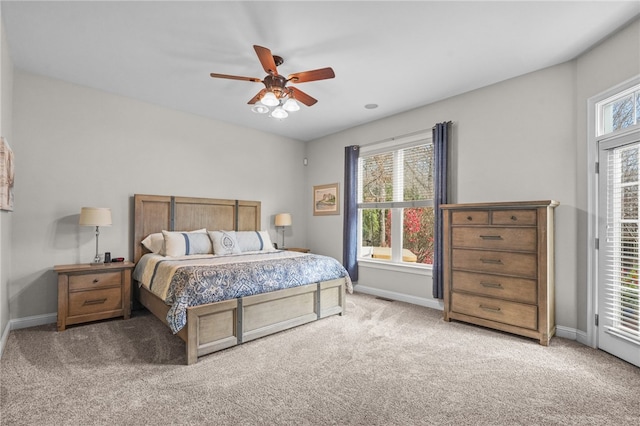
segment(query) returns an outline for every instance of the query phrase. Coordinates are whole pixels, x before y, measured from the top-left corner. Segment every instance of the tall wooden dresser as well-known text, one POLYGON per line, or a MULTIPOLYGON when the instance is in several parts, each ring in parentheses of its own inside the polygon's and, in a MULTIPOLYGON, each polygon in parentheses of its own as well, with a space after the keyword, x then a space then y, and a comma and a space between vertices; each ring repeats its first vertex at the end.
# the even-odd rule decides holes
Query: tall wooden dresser
POLYGON ((547 201, 458 204, 442 205, 444 232, 443 256, 444 268, 444 317, 445 321, 458 320, 537 339, 545 347, 555 332, 554 271, 554 208, 560 203, 547 201))

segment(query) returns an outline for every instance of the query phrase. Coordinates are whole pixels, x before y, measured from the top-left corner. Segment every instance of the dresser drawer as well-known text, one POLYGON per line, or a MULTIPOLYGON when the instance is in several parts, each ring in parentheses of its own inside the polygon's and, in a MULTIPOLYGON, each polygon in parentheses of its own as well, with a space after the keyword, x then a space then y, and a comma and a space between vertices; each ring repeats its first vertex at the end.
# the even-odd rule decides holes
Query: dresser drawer
POLYGON ((483 250, 457 249, 452 249, 452 265, 454 269, 461 269, 470 271, 511 275, 527 278, 536 278, 537 274, 537 254, 503 252, 483 250))
POLYGON ((537 223, 537 217, 536 210, 518 209, 512 210, 497 210, 492 212, 492 224, 497 225, 526 226, 535 226, 537 223))
POLYGON ((452 247, 492 249, 535 252, 537 245, 537 233, 535 228, 515 228, 493 227, 456 227, 451 230, 452 240, 452 247))
POLYGON ((532 304, 537 304, 537 282, 533 280, 467 272, 459 271, 453 271, 452 278, 451 287, 453 291, 460 291, 484 296, 495 297, 502 299, 532 304))
POLYGON ((113 272, 109 272, 85 274, 71 275, 69 277, 69 291, 75 291, 80 290, 102 288, 120 286, 121 284, 121 271, 115 271, 113 272))
POLYGON ((451 221, 453 225, 489 225, 489 215, 488 211, 480 211, 470 210, 468 211, 456 211, 452 212, 451 217, 451 221))
POLYGON ((451 295, 451 310, 454 312, 524 328, 535 330, 538 328, 537 307, 534 305, 530 305, 514 302, 478 296, 455 293, 451 295))
POLYGON ((109 311, 122 310, 122 292, 120 287, 115 288, 110 288, 95 290, 69 293, 69 316, 83 315, 109 311))

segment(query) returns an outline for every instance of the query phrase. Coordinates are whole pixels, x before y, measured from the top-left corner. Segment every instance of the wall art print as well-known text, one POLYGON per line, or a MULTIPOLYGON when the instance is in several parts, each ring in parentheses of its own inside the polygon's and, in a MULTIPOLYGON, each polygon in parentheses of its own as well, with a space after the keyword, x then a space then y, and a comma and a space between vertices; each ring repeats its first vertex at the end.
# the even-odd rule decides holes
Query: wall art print
POLYGON ((331 184, 314 186, 313 193, 313 215, 339 215, 339 184, 337 183, 331 184))
POLYGON ((9 145, 4 137, 0 137, 0 210, 13 211, 14 201, 13 186, 14 188, 14 155, 9 145))

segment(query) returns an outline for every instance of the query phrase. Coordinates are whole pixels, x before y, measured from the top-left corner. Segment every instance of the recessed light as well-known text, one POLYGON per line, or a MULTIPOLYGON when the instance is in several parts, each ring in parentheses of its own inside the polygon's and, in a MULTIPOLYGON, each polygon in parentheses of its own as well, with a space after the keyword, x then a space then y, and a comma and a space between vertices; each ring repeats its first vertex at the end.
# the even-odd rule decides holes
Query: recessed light
POLYGON ((374 109, 378 107, 378 104, 366 104, 364 107, 367 109, 374 109))

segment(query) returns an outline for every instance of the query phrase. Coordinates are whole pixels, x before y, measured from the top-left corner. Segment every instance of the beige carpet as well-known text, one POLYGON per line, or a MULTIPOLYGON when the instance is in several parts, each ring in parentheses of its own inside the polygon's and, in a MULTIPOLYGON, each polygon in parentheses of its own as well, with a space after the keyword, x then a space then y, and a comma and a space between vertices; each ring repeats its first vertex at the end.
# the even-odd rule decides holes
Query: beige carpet
POLYGON ((607 354, 561 338, 553 338, 549 347, 541 347, 535 341, 460 323, 445 323, 438 311, 398 302, 389 302, 360 294, 348 295, 347 315, 332 317, 204 357, 195 365, 185 367, 184 344, 147 311, 138 311, 130 321, 114 320, 74 327, 58 334, 54 325, 11 331, 1 363, 1 398, 0 425, 137 425, 141 424, 348 425, 417 425, 422 424, 479 425, 640 425, 640 369, 607 354))

